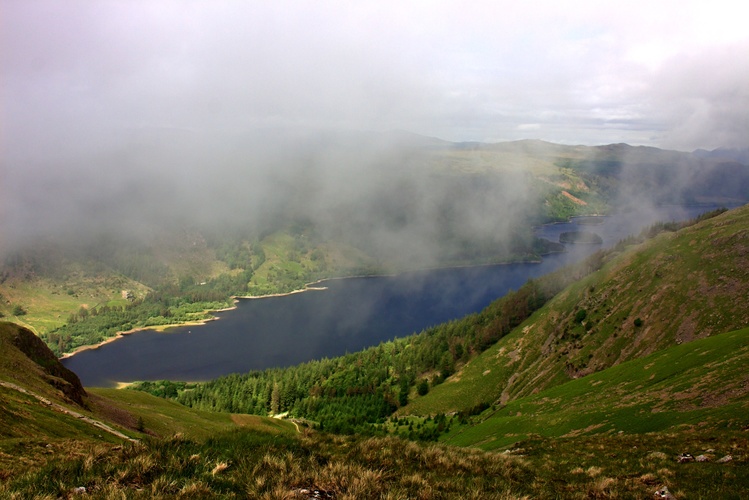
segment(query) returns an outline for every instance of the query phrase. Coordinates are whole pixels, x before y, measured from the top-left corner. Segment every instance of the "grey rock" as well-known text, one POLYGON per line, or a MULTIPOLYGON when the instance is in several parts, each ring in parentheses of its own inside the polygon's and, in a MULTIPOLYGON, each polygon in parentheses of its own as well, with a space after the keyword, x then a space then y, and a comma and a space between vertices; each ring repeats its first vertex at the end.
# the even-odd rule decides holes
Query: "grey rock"
POLYGON ((660 499, 675 500, 675 498, 670 492, 666 486, 664 486, 657 489, 654 493, 653 497, 656 499, 660 499))
POLYGON ((694 456, 693 456, 689 453, 683 453, 677 458, 678 463, 685 463, 694 462, 695 460, 694 456))

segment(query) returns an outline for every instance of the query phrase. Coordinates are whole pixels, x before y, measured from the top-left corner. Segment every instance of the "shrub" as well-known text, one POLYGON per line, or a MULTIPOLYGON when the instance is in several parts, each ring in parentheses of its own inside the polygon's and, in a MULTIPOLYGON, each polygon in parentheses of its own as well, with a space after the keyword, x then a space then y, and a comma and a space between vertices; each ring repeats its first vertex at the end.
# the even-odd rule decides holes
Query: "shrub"
POLYGON ((420 396, 422 396, 426 395, 429 391, 429 386, 428 381, 425 379, 418 384, 417 391, 420 396))
POLYGON ((584 309, 580 309, 576 314, 574 319, 575 323, 582 323, 582 322, 587 316, 587 311, 584 309))

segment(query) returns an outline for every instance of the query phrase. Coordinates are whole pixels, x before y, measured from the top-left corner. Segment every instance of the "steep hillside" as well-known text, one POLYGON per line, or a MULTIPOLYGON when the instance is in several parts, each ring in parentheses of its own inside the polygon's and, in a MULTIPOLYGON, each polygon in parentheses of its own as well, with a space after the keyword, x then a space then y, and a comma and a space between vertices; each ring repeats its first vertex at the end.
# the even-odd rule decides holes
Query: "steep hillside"
POLYGON ((466 409, 482 403, 505 403, 671 346, 716 334, 746 327, 749 321, 746 299, 749 295, 749 206, 745 206, 674 233, 667 232, 641 245, 620 245, 620 255, 596 272, 567 288, 524 323, 427 395, 413 402, 400 413, 430 414, 466 409))
POLYGON ((619 433, 671 432, 678 428, 690 427, 746 429, 749 424, 749 376, 744 369, 749 363, 749 328, 713 336, 663 350, 510 402, 484 414, 481 422, 471 427, 459 428, 444 438, 446 442, 463 446, 478 446, 484 449, 495 449, 509 446, 518 441, 535 436, 559 438, 619 433))
POLYGON ((204 438, 213 433, 240 427, 248 427, 267 432, 296 432, 292 423, 254 416, 219 414, 194 410, 141 392, 129 391, 84 390, 77 376, 63 366, 41 340, 29 330, 4 321, 0 325, 0 437, 0 450, 5 444, 16 445, 2 440, 30 439, 34 441, 45 440, 74 439, 88 441, 120 442, 144 436, 170 436, 178 431, 195 438, 204 438))
POLYGON ((84 400, 87 395, 76 374, 64 367, 47 347, 40 338, 30 331, 12 323, 0 322, 0 376, 0 381, 18 385, 54 400, 59 400, 82 407, 86 405, 84 400))

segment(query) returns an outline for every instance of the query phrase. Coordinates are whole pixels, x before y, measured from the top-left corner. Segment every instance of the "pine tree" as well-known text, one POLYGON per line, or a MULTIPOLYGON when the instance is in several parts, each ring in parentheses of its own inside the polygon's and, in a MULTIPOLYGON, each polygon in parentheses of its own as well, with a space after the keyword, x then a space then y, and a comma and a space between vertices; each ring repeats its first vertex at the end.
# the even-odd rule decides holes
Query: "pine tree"
POLYGON ((271 414, 275 415, 279 413, 280 396, 280 390, 279 385, 276 381, 274 383, 271 395, 271 414))

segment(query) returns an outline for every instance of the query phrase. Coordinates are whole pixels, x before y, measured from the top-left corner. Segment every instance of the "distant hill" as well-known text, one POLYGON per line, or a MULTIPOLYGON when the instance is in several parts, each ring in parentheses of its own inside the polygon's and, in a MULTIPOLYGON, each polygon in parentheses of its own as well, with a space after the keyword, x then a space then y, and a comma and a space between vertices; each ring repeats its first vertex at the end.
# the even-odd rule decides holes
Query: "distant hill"
POLYGON ((716 148, 718 149, 710 150, 698 149, 693 152, 694 155, 700 158, 707 158, 719 160, 724 160, 735 161, 745 165, 749 165, 749 148, 716 148))

